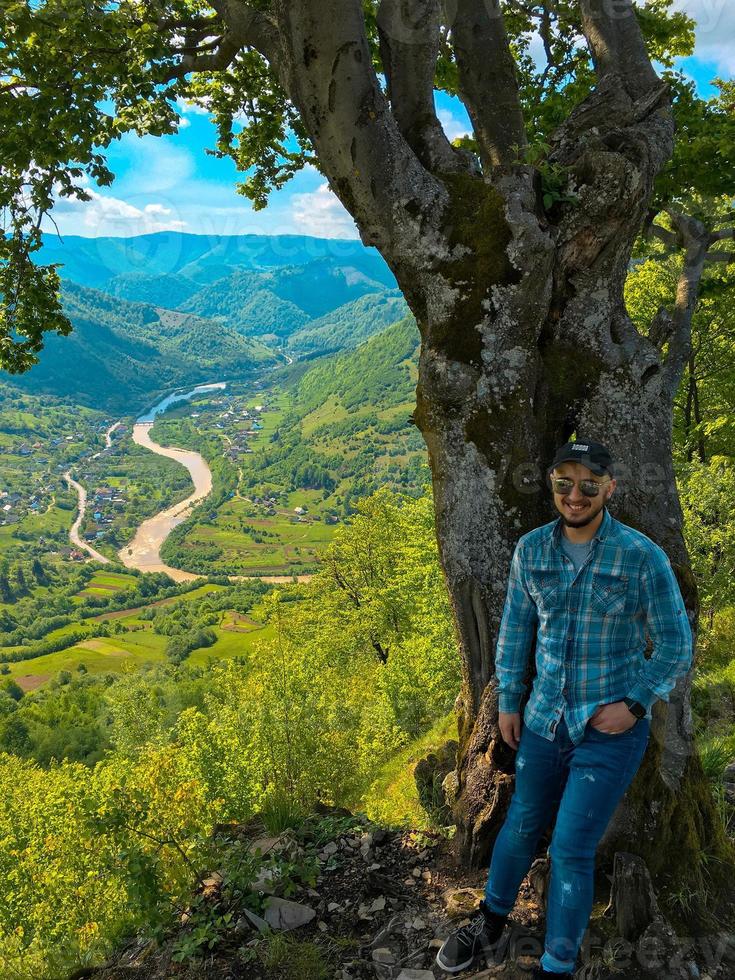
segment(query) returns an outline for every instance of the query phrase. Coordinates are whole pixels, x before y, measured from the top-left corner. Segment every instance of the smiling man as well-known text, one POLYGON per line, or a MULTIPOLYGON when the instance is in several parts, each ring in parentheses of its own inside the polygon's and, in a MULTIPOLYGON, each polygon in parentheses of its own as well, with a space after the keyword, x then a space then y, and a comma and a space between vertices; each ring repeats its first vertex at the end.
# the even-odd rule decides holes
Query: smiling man
POLYGON ((471 922, 450 936, 437 954, 437 964, 449 973, 467 969, 480 952, 496 946, 541 837, 556 811, 557 816, 549 852, 551 859, 544 952, 531 980, 572 975, 592 907, 596 848, 620 800, 637 772, 648 744, 652 704, 667 699, 679 676, 687 672, 692 662, 692 634, 681 593, 666 552, 644 534, 611 517, 606 505, 616 487, 611 456, 603 444, 580 438, 559 448, 546 474, 559 518, 520 537, 512 559, 507 595, 499 630, 495 665, 498 684, 499 728, 504 741, 517 751, 515 788, 505 821, 494 846, 484 898, 471 922), (536 677, 521 721, 520 704, 526 688, 524 680, 534 636, 536 641, 536 677), (646 660, 646 631, 653 644, 652 656, 646 660))

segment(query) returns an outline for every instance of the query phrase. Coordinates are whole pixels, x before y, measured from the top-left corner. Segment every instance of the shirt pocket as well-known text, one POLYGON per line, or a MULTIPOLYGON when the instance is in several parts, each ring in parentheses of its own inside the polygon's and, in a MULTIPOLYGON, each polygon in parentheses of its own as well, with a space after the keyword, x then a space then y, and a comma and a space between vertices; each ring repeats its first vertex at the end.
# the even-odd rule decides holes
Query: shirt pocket
POLYGON ((561 577, 559 571, 538 568, 532 569, 527 573, 529 591, 539 610, 547 612, 559 607, 562 598, 561 577))
POLYGON ((624 613, 629 597, 629 579, 627 575, 607 572, 596 572, 592 581, 591 599, 593 607, 602 615, 614 615, 624 613))

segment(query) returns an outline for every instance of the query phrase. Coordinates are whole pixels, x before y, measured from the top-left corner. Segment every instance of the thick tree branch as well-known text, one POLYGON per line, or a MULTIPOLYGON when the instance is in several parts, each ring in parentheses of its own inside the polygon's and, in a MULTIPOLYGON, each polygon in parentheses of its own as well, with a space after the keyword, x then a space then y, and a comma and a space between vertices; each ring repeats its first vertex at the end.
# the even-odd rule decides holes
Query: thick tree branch
POLYGON ((378 246, 385 255, 415 263, 435 263, 438 240, 427 232, 426 222, 435 222, 437 213, 443 212, 448 198, 446 188, 425 169, 400 131, 373 68, 360 0, 276 0, 279 33, 287 66, 286 91, 303 118, 331 187, 355 219, 364 244, 378 246))
POLYGON ((517 158, 517 147, 525 147, 526 141, 515 63, 509 45, 499 0, 457 0, 456 14, 451 27, 452 42, 458 69, 460 93, 471 119, 485 169, 512 164, 517 158))
POLYGON ((618 76, 631 96, 636 99, 661 84, 651 64, 631 0, 580 0, 583 31, 588 43, 598 77, 618 76))
POLYGON ((735 228, 731 227, 712 232, 711 237, 712 242, 725 240, 731 238, 735 238, 735 228))
POLYGON ((429 170, 439 172, 478 172, 479 168, 473 156, 466 151, 452 147, 436 115, 434 101, 434 76, 440 41, 440 0, 382 0, 377 17, 381 57, 388 87, 388 95, 394 116, 401 132, 421 161, 429 170))

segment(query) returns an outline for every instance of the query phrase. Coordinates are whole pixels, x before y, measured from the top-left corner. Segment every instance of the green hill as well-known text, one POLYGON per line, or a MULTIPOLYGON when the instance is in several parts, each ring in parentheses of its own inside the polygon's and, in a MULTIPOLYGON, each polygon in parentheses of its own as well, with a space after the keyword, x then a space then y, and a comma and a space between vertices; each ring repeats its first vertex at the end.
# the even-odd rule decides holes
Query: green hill
POLYGON ((216 379, 247 376, 257 367, 275 363, 275 355, 256 340, 248 340, 214 322, 192 315, 163 310, 146 304, 129 302, 73 283, 64 283, 62 293, 63 306, 75 329, 68 337, 51 336, 47 339, 38 364, 26 374, 12 377, 13 384, 29 392, 56 395, 107 411, 130 411, 149 400, 152 395, 167 388, 216 379))
POLYGON ((240 270, 203 288, 180 305, 182 310, 209 317, 215 317, 243 334, 259 336, 274 335, 283 339, 306 326, 309 322, 369 293, 382 292, 385 287, 357 266, 326 257, 304 265, 265 271, 240 270))
POLYGON ((315 352, 326 353, 353 348, 371 336, 381 331, 408 313, 407 305, 398 289, 367 294, 338 308, 311 322, 291 335, 288 347, 299 352, 315 352))

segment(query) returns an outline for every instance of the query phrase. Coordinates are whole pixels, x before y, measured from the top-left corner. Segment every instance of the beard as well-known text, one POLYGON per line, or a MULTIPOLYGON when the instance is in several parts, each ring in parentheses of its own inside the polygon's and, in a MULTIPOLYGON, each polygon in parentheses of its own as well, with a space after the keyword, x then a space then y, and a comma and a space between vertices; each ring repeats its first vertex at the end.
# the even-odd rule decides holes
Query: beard
POLYGON ((582 511, 577 517, 573 518, 570 517, 561 509, 560 514, 563 524, 568 527, 575 528, 580 528, 589 524, 604 507, 604 503, 598 510, 594 510, 594 506, 592 504, 586 511, 582 511))

